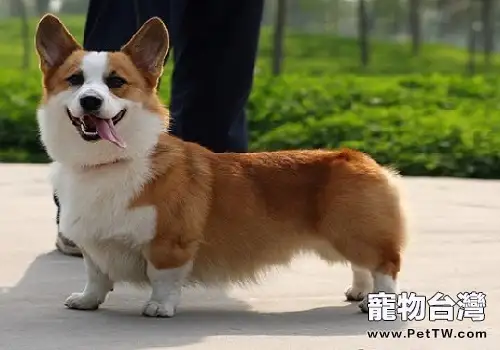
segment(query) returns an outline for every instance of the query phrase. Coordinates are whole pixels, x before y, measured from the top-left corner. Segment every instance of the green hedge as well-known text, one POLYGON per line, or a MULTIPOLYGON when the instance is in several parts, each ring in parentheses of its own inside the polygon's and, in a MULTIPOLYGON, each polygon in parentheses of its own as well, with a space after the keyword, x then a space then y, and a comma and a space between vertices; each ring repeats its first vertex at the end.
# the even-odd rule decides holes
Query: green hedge
POLYGON ((0 161, 9 162, 42 162, 48 160, 40 144, 36 119, 36 108, 40 98, 40 85, 41 81, 38 74, 25 74, 4 70, 0 71, 0 161))
POLYGON ((369 153, 382 163, 395 165, 406 175, 425 175, 490 178, 500 178, 500 96, 498 92, 499 79, 481 77, 466 78, 459 76, 419 75, 399 77, 361 77, 341 76, 317 78, 309 78, 302 76, 288 76, 281 79, 258 79, 249 106, 253 150, 307 148, 350 146, 369 153))
MULTIPOLYGON (((457 75, 433 75, 377 76, 359 77, 347 75, 312 77, 306 74, 286 75, 280 78, 273 78, 265 74, 257 74, 252 95, 248 107, 252 150, 270 150, 300 148, 329 148, 348 146, 360 149, 369 153, 382 163, 395 165, 406 175, 433 175, 467 177, 500 178, 500 96, 497 92, 500 79, 482 77, 468 78, 457 75)), ((24 74, 0 71, 0 161, 39 162, 47 160, 39 142, 35 114, 40 92, 40 74, 24 74)), ((164 79, 161 94, 168 99, 168 79, 164 79)))

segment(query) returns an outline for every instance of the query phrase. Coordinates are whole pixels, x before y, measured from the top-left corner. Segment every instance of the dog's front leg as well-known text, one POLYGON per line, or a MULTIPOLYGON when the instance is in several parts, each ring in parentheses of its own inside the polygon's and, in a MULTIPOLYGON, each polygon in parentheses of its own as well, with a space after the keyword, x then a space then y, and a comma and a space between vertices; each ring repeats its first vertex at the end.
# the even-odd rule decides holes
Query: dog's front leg
POLYGON ((191 270, 192 262, 186 263, 180 267, 163 269, 157 269, 152 263, 148 261, 147 270, 147 274, 151 284, 152 290, 150 299, 144 306, 142 314, 151 317, 173 317, 180 302, 182 286, 187 276, 191 270))
POLYGON ((113 288, 113 283, 106 274, 102 273, 89 256, 83 251, 83 255, 87 276, 87 281, 83 292, 71 294, 65 301, 65 305, 70 309, 87 310, 95 310, 104 302, 107 295, 113 288))

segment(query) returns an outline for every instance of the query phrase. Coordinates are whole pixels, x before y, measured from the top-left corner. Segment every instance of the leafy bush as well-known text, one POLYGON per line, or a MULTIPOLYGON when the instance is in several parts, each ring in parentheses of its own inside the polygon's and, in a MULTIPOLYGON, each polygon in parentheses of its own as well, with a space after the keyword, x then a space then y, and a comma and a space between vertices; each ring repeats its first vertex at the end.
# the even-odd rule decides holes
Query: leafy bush
POLYGON ((30 75, 5 71, 0 71, 0 161, 11 162, 35 162, 46 161, 47 159, 38 137, 38 130, 36 122, 36 108, 40 100, 41 82, 38 74, 30 75))
POLYGON ((457 76, 423 75, 396 77, 355 77, 351 76, 312 78, 301 76, 288 76, 277 79, 261 79, 257 81, 249 107, 252 150, 272 150, 277 149, 354 147, 370 154, 383 164, 392 164, 408 175, 431 175, 494 178, 500 178, 500 97, 496 93, 500 80, 478 77, 470 79, 457 76))

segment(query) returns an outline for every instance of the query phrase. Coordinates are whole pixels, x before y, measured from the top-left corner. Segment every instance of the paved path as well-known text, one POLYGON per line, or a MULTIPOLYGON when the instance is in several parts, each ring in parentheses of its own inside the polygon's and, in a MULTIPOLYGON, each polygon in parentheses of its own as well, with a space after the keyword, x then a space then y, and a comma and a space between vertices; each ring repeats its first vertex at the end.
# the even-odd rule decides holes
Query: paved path
POLYGON ((69 293, 80 290, 85 282, 81 259, 62 256, 53 251, 54 231, 54 208, 47 179, 47 167, 35 165, 0 165, 0 349, 30 349, 34 350, 57 349, 114 349, 118 350, 178 348, 191 349, 246 350, 288 349, 381 350, 460 349, 489 350, 500 349, 500 210, 500 182, 467 180, 412 178, 404 180, 412 210, 414 238, 409 248, 401 280, 401 288, 430 296, 438 291, 455 296, 458 292, 475 290, 487 293, 486 318, 484 322, 445 322, 369 322, 366 315, 360 314, 356 306, 344 301, 343 291, 350 281, 349 269, 343 266, 329 267, 312 257, 299 259, 289 268, 268 276, 264 284, 246 289, 216 290, 187 290, 177 317, 173 319, 147 319, 140 316, 140 308, 148 293, 124 287, 117 288, 100 311, 94 312, 79 312, 65 309, 62 303, 69 293), (443 339, 423 338, 374 340, 367 337, 367 330, 388 329, 402 330, 406 335, 407 329, 424 330, 428 328, 450 328, 469 331, 487 331, 487 339, 443 339))

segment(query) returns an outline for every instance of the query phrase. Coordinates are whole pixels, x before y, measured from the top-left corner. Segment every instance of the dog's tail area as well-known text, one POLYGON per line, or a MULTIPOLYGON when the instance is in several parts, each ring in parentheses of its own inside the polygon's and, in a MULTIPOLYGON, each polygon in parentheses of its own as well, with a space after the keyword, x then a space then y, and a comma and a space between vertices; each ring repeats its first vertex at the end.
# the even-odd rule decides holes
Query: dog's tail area
POLYGON ((408 204, 406 188, 403 179, 403 177, 400 173, 395 167, 389 166, 384 166, 382 169, 387 179, 389 187, 392 191, 393 198, 396 200, 399 206, 399 211, 402 219, 401 222, 403 226, 402 228, 403 238, 404 239, 402 248, 405 248, 409 242, 410 236, 409 232, 412 231, 411 226, 412 221, 410 215, 409 204, 408 204))

